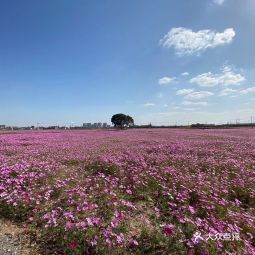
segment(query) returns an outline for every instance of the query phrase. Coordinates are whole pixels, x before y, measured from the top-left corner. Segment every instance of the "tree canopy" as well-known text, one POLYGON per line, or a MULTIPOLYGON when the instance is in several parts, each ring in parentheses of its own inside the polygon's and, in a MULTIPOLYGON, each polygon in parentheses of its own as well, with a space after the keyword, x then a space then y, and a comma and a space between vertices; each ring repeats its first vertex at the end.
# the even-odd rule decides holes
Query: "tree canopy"
POLYGON ((133 125, 134 125, 134 121, 132 117, 131 116, 120 113, 118 114, 116 114, 112 116, 111 121, 113 123, 114 127, 121 128, 129 127, 133 125))

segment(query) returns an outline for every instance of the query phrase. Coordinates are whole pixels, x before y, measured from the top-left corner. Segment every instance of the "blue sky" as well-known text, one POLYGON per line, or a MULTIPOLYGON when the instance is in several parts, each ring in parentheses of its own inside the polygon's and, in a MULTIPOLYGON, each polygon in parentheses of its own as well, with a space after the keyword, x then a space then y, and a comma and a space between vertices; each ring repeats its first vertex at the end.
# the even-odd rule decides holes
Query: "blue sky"
POLYGON ((42 1, 26 0, 0 1, 0 108, 0 123, 11 125, 35 125, 39 123, 46 125, 68 125, 72 123, 78 125, 84 122, 110 121, 112 114, 122 112, 133 116, 136 123, 171 124, 183 124, 197 122, 215 122, 244 121, 255 115, 255 55, 254 50, 255 32, 255 4, 254 0, 133 0, 92 0, 46 0, 42 1))

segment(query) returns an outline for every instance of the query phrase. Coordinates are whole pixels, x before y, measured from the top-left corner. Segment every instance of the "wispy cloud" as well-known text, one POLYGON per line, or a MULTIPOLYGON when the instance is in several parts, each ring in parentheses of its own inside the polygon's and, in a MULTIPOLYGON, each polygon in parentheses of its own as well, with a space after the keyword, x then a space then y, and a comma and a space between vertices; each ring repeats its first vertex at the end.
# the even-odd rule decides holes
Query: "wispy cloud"
POLYGON ((161 99, 161 98, 165 97, 164 96, 162 92, 158 92, 160 93, 157 93, 157 98, 161 99))
POLYGON ((180 27, 176 28, 172 28, 160 41, 160 45, 165 48, 174 48, 179 56, 186 55, 190 55, 195 54, 199 55, 202 52, 210 48, 214 48, 221 45, 228 44, 232 42, 235 36, 235 32, 233 28, 229 28, 225 29, 222 33, 207 29, 208 30, 200 30, 196 32, 186 28, 180 27))
POLYGON ((156 105, 153 103, 145 103, 144 106, 147 107, 151 107, 156 105))
POLYGON ((229 88, 225 88, 227 89, 223 89, 220 93, 219 96, 225 96, 232 95, 238 92, 238 90, 236 90, 229 88))
POLYGON ((186 105, 200 106, 205 106, 209 104, 205 101, 198 102, 188 101, 183 101, 182 104, 188 106, 186 105))
POLYGON ((160 78, 158 82, 160 85, 164 85, 169 84, 175 81, 176 79, 176 77, 163 77, 161 78, 160 78))
POLYGON ((196 84, 202 87, 214 87, 220 85, 225 86, 238 85, 246 80, 244 76, 240 74, 235 72, 231 67, 227 66, 223 68, 222 73, 218 74, 214 74, 210 72, 204 73, 197 76, 191 79, 190 78, 190 83, 196 84))
POLYGON ((189 74, 189 72, 184 72, 180 75, 184 76, 188 76, 189 74))
POLYGON ((225 1, 226 0, 213 0, 214 3, 218 5, 222 5, 225 1))
POLYGON ((205 91, 199 91, 197 92, 192 92, 186 95, 185 96, 184 98, 188 100, 195 100, 193 101, 199 100, 210 97, 211 96, 215 94, 213 92, 205 91))
POLYGON ((195 90, 193 89, 179 89, 181 90, 177 90, 176 95, 187 95, 193 92, 195 90))
POLYGON ((194 89, 181 89, 176 92, 176 95, 183 96, 184 96, 184 99, 189 100, 195 101, 197 100, 201 100, 209 97, 213 95, 214 95, 214 93, 209 91, 194 91, 194 89))
POLYGON ((234 96, 240 95, 244 95, 252 93, 255 93, 255 87, 250 87, 245 89, 239 90, 237 90, 229 88, 224 89, 220 92, 219 96, 231 96, 236 95, 234 96))
POLYGON ((251 88, 247 88, 245 89, 240 91, 240 94, 244 94, 255 93, 255 87, 249 87, 251 88))
POLYGON ((175 106, 171 108, 176 110, 178 109, 181 109, 181 107, 179 106, 175 106))

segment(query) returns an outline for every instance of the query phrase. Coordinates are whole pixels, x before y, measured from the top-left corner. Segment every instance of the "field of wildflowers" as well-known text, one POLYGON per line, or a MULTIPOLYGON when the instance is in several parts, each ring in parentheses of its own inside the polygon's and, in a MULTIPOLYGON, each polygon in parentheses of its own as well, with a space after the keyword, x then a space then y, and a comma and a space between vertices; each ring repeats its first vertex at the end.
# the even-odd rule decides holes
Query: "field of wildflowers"
POLYGON ((201 254, 255 254, 255 129, 208 130, 146 129, 148 130, 100 131, 47 131, 7 133, 0 133, 0 216, 19 221, 30 229, 37 229, 46 245, 52 247, 48 254, 201 254))

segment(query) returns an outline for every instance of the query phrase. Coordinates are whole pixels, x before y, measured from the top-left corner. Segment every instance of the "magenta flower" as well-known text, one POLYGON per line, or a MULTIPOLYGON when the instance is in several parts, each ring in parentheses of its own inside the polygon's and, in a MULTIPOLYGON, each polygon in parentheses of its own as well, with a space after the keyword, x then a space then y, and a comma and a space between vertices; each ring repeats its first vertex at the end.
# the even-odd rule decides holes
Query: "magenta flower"
POLYGON ((75 225, 75 224, 69 221, 65 224, 65 228, 68 230, 73 229, 75 225))
POLYGON ((89 226, 93 226, 93 222, 91 218, 86 218, 87 222, 89 226))
POLYGON ((169 224, 163 227, 163 232, 168 236, 172 236, 173 234, 173 229, 176 227, 172 224, 169 224))
POLYGON ((130 239, 132 240, 129 240, 129 246, 132 247, 138 246, 138 242, 134 239, 130 239))
POLYGON ((191 206, 189 206, 189 210, 191 214, 195 214, 195 211, 193 207, 191 206))
POLYGON ((133 130, 115 132, 97 131, 20 132, 0 133, 0 203, 18 211, 23 208, 27 211, 26 228, 32 223, 38 223, 50 237, 56 232, 65 230, 60 241, 80 253, 78 240, 69 243, 71 236, 78 234, 92 245, 105 245, 114 253, 127 247, 136 247, 141 229, 137 229, 133 221, 161 228, 162 233, 168 237, 176 237, 176 241, 185 244, 185 253, 193 254, 192 249, 199 243, 203 243, 203 250, 208 250, 208 242, 204 241, 210 233, 214 239, 217 233, 223 233, 225 239, 230 241, 214 240, 223 255, 226 251, 226 243, 231 242, 234 233, 241 233, 240 248, 244 254, 255 254, 253 233, 245 230, 254 229, 255 215, 251 202, 254 197, 255 163, 254 159, 255 147, 255 129, 245 128, 243 129, 213 129, 209 130, 183 129, 155 129, 133 130), (186 223, 201 233, 201 238, 188 240, 183 234, 186 223), (165 213, 178 221, 178 228, 172 224, 159 225, 164 219, 165 213), (131 228, 123 228, 123 234, 119 233, 118 227, 123 225, 131 228), (149 191, 148 203, 140 203, 147 195, 149 191), (164 199, 166 207, 161 209, 160 202, 164 199), (93 239, 89 233, 99 237, 93 239))
POLYGON ((77 248, 78 244, 79 243, 75 240, 73 240, 69 245, 70 248, 73 249, 77 248))

